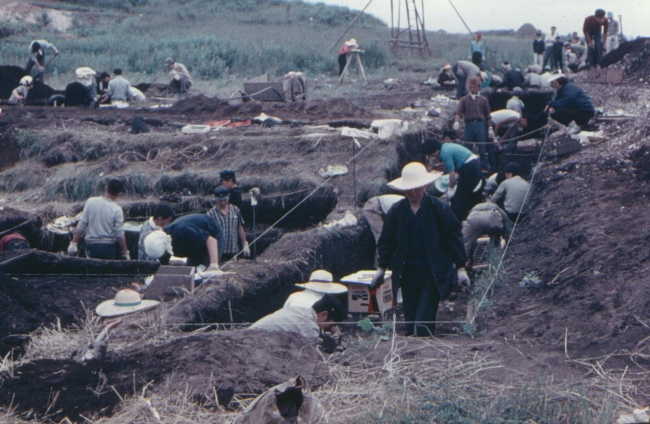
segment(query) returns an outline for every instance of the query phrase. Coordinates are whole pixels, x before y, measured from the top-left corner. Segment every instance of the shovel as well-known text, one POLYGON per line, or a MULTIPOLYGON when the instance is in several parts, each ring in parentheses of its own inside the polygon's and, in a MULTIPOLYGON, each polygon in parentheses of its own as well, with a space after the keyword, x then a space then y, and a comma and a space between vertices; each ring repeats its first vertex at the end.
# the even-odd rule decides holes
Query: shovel
POLYGON ((92 361, 104 360, 107 350, 107 345, 104 341, 108 335, 111 329, 115 328, 122 323, 122 319, 107 321, 104 328, 94 341, 84 348, 73 351, 71 358, 73 361, 82 363, 92 361))

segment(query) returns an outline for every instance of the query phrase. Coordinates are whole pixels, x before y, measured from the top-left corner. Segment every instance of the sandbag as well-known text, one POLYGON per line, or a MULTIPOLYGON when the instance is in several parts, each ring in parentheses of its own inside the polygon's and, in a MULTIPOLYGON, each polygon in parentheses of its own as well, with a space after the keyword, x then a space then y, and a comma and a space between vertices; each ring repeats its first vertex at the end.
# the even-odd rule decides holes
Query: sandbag
POLYGON ((311 393, 308 382, 301 376, 297 376, 295 379, 291 379, 284 383, 272 387, 257 397, 245 410, 243 414, 234 420, 232 424, 255 424, 288 423, 320 424, 326 423, 324 409, 316 397, 311 393))

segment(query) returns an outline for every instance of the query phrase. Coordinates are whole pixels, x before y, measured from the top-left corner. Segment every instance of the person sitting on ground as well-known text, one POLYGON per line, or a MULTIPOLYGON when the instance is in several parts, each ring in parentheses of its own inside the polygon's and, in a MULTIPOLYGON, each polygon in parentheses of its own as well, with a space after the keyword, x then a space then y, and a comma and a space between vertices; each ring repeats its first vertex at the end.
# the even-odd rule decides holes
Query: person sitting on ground
POLYGON ((482 40, 482 33, 476 33, 475 39, 471 42, 469 50, 469 58, 476 66, 485 61, 485 49, 484 44, 482 40))
POLYGON ((479 237, 485 234, 489 236, 493 246, 498 246, 502 236, 508 238, 512 230, 512 223, 506 213, 494 203, 490 202, 478 203, 471 211, 462 230, 466 255, 468 259, 465 265, 466 271, 471 272, 473 263, 473 254, 479 237))
POLYGON ((309 308, 297 306, 292 306, 284 307, 273 313, 264 317, 257 321, 248 328, 251 330, 261 330, 273 332, 289 332, 298 334, 304 337, 316 340, 327 330, 334 336, 340 334, 340 329, 337 323, 344 321, 347 317, 347 311, 345 307, 336 297, 330 294, 325 294, 309 308))
MULTIPOLYGON (((206 267, 206 271, 219 271, 220 255, 221 246, 223 246, 223 230, 215 219, 204 214, 189 214, 178 218, 163 229, 164 233, 170 236, 170 243, 175 256, 181 257, 185 257, 187 266, 197 266, 202 265, 206 267)), ((145 246, 148 238, 155 234, 159 234, 154 237, 160 237, 160 234, 154 231, 145 239, 145 246)), ((156 253, 164 254, 158 248, 156 253)), ((149 253, 149 249, 147 247, 147 255, 154 256, 149 253)))
POLYGON ((492 202, 498 204, 502 200, 506 212, 509 218, 513 222, 523 219, 529 212, 529 207, 527 204, 527 198, 530 186, 528 182, 521 177, 521 167, 516 163, 510 163, 506 165, 504 170, 506 179, 500 185, 491 199, 492 202))
POLYGON ((31 248, 29 242, 21 232, 16 231, 2 237, 0 240, 0 252, 5 252, 18 250, 29 249, 31 248))
POLYGON ((221 253, 222 261, 228 261, 235 257, 240 251, 240 244, 242 247, 241 254, 245 257, 250 257, 250 249, 245 234, 243 226, 244 222, 240 211, 237 206, 229 204, 229 189, 224 186, 219 186, 213 190, 216 198, 216 206, 209 210, 206 214, 218 222, 223 231, 224 242, 221 248, 221 253))
POLYGON ((452 68, 451 64, 447 62, 441 69, 441 71, 437 79, 439 85, 444 88, 454 88, 457 86, 457 82, 452 73, 452 68))
POLYGON ((78 252, 78 242, 85 233, 85 256, 98 259, 116 260, 116 242, 121 249, 121 259, 130 260, 130 254, 127 246, 123 227, 124 217, 122 208, 114 201, 124 193, 124 185, 120 180, 111 179, 105 187, 103 196, 91 197, 86 202, 80 219, 75 230, 67 251, 69 255, 76 256, 78 252))
POLYGON ((241 188, 238 187, 237 182, 236 174, 234 170, 227 169, 220 172, 220 184, 226 187, 230 190, 229 193, 229 203, 237 207, 241 211, 243 205, 241 188))
POLYGON ((482 184, 483 178, 481 171, 481 167, 477 156, 473 154, 470 150, 456 143, 443 143, 437 138, 430 137, 426 139, 422 147, 422 151, 425 155, 429 155, 439 159, 445 166, 445 170, 449 175, 449 188, 454 194, 450 199, 451 209, 458 220, 462 222, 466 218, 468 213, 471 208, 482 200, 481 195, 484 184, 482 184))
POLYGON ((129 94, 130 82, 122 76, 122 70, 119 68, 115 68, 114 73, 115 77, 108 82, 108 95, 111 100, 111 104, 127 104, 129 98, 129 94))
POLYGON ((486 97, 480 95, 480 78, 474 77, 469 80, 470 93, 459 100, 455 116, 455 121, 452 128, 457 131, 460 126, 460 119, 464 119, 465 123, 463 140, 465 146, 477 147, 480 157, 480 166, 487 169, 496 167, 496 155, 495 146, 486 144, 489 138, 494 140, 494 135, 492 129, 489 103, 486 97))
POLYGON ((29 54, 29 58, 26 65, 25 70, 29 75, 34 65, 36 65, 39 71, 39 73, 36 79, 43 83, 45 82, 45 50, 49 50, 54 53, 55 56, 59 56, 60 52, 53 44, 43 39, 38 40, 34 40, 30 43, 28 48, 29 54))
POLYGON ((348 57, 350 53, 354 50, 359 48, 359 46, 354 38, 352 38, 345 42, 341 47, 339 51, 338 59, 339 69, 339 77, 342 75, 344 70, 347 63, 348 57))
POLYGON ((33 78, 30 76, 25 76, 21 78, 19 86, 13 90, 9 100, 10 103, 23 103, 26 101, 29 91, 34 87, 33 78))
POLYGON ((456 98, 459 99, 464 96, 469 92, 469 80, 474 77, 480 77, 480 68, 476 65, 468 61, 461 60, 455 63, 452 67, 452 71, 457 81, 457 87, 456 98))
POLYGON ((595 109, 591 99, 584 90, 561 73, 550 79, 551 86, 556 90, 555 98, 545 107, 545 111, 549 114, 552 119, 566 126, 573 121, 580 126, 588 124, 595 114, 595 109))
POLYGON ((166 59, 166 64, 169 71, 169 76, 171 79, 169 84, 174 90, 180 94, 185 94, 189 89, 193 83, 193 80, 190 75, 186 67, 181 63, 176 62, 171 56, 166 59))
POLYGON ((159 231, 171 223, 175 216, 173 209, 168 204, 160 203, 154 209, 153 214, 142 226, 139 234, 138 251, 138 260, 155 260, 160 258, 155 258, 147 255, 144 243, 147 236, 154 231, 159 231))
POLYGON ((523 101, 518 97, 525 93, 521 87, 514 87, 512 91, 512 97, 507 101, 506 108, 507 109, 515 111, 522 114, 525 106, 523 101))
POLYGON ((108 85, 111 79, 109 72, 104 71, 96 76, 97 89, 97 93, 98 97, 96 103, 96 105, 102 104, 106 104, 110 103, 110 98, 108 94, 108 85))
POLYGON ((511 92, 515 87, 520 87, 524 84, 525 80, 523 73, 518 69, 513 69, 510 62, 503 62, 502 67, 504 74, 502 82, 495 87, 498 88, 505 88, 511 92))

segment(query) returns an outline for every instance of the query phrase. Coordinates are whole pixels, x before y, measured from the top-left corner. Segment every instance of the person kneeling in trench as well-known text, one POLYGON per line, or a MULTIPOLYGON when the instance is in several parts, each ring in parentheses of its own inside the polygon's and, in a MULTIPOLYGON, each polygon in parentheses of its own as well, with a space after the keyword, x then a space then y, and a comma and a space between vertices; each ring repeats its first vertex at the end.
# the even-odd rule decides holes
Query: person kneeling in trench
POLYGON ((398 201, 388 211, 377 247, 379 255, 378 267, 369 290, 377 289, 383 282, 386 268, 392 268, 393 295, 396 299, 398 288, 402 288, 404 314, 406 322, 406 335, 423 336, 433 336, 439 301, 450 296, 456 265, 458 281, 461 286, 469 286, 469 279, 464 267, 467 260, 464 247, 460 221, 456 217, 450 207, 438 199, 425 195, 425 189, 440 176, 440 172, 428 173, 424 165, 418 162, 411 162, 403 168, 401 177, 388 183, 389 187, 404 193, 405 199, 398 201))
POLYGON ((339 338, 341 331, 336 323, 341 322, 347 317, 347 310, 337 298, 330 294, 326 294, 309 308, 298 306, 286 306, 275 312, 262 318, 250 326, 249 329, 255 329, 278 332, 290 332, 299 334, 304 337, 316 340, 323 336, 323 350, 328 353, 333 352, 337 342, 331 338, 339 338), (332 336, 325 335, 325 331, 329 331, 332 336))
POLYGON ((153 231, 144 239, 144 249, 148 258, 158 259, 167 253, 186 258, 186 265, 195 267, 201 265, 207 266, 206 271, 219 271, 220 250, 219 246, 223 246, 223 231, 217 222, 209 216, 201 214, 191 214, 180 217, 162 230, 153 231))

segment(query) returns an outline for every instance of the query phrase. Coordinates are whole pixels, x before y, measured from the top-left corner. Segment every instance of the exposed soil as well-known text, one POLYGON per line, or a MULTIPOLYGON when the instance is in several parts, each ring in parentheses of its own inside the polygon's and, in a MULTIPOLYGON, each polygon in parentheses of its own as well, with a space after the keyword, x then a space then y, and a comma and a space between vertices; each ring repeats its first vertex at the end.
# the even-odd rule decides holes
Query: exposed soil
MULTIPOLYGON (((581 75, 575 78, 608 113, 621 109, 637 118, 598 124, 608 139, 563 155, 546 153, 534 174, 533 212, 518 225, 505 259, 507 279, 479 315, 476 339, 460 337, 468 296, 441 306, 439 336, 459 350, 481 349, 502 359, 517 373, 532 378, 538 373, 556 378, 572 378, 584 371, 566 358, 601 358, 614 353, 604 366, 609 369, 646 367, 650 296, 646 288, 650 256, 645 246, 650 238, 650 227, 645 209, 650 191, 650 127, 647 122, 650 91, 633 79, 616 86, 588 84, 581 75), (542 283, 519 285, 534 274, 542 283)), ((236 168, 242 188, 261 187, 269 209, 257 215, 258 223, 267 226, 304 198, 300 194, 324 183, 317 170, 328 165, 346 163, 360 149, 334 131, 303 126, 247 127, 230 128, 202 135, 180 136, 176 123, 196 123, 235 118, 250 119, 262 112, 289 121, 317 124, 353 122, 363 127, 378 117, 412 116, 400 110, 421 99, 424 104, 433 92, 412 81, 383 88, 379 82, 357 99, 312 100, 294 103, 233 102, 202 96, 184 97, 167 110, 101 110, 24 107, 5 107, 4 143, 13 143, 13 132, 28 128, 47 138, 43 152, 19 158, 17 146, 9 151, 0 179, 14 179, 22 168, 42 177, 38 186, 6 193, 10 206, 29 216, 79 212, 82 202, 68 200, 66 191, 78 183, 73 171, 119 177, 129 181, 135 173, 153 182, 154 190, 130 191, 123 201, 129 217, 145 218, 159 195, 192 191, 177 204, 177 211, 205 211, 220 169, 236 168), (142 116, 151 132, 134 136, 128 132, 135 116, 142 116), (107 157, 103 152, 110 143, 124 147, 121 158, 107 157), (60 191, 48 199, 44 187, 54 179, 60 179, 60 191), (167 160, 157 149, 186 152, 167 160)), ((82 366, 59 359, 40 360, 24 366, 0 387, 0 404, 19 404, 18 412, 34 409, 42 417, 58 391, 59 396, 48 412, 56 420, 97 414, 109 416, 119 400, 110 386, 122 394, 132 394, 153 380, 154 390, 190 390, 205 401, 214 386, 220 401, 227 405, 234 393, 255 392, 301 373, 316 388, 331 380, 314 346, 296 336, 254 335, 245 332, 197 334, 170 333, 164 341, 135 342, 142 333, 133 325, 113 341, 133 340, 127 348, 114 351, 103 364, 82 366)), ((317 227, 321 220, 338 218, 371 196, 387 192, 384 182, 396 176, 404 162, 423 159, 419 145, 423 131, 449 131, 446 120, 453 112, 453 105, 430 123, 419 123, 419 131, 402 138, 376 142, 348 166, 349 173, 329 180, 314 202, 287 219, 257 259, 228 265, 238 274, 222 284, 208 284, 170 310, 168 323, 190 329, 201 323, 249 322, 280 306, 297 281, 304 281, 314 268, 326 267, 338 278, 356 269, 372 267, 373 239, 363 222, 355 228, 331 231, 317 227)), ((2 309, 12 311, 2 322, 4 351, 25 341, 16 337, 61 318, 65 326, 73 323, 81 300, 92 306, 132 280, 128 278, 94 278, 20 279, 3 284, 2 309)), ((646 46, 637 46, 617 62, 629 77, 645 79, 646 46)), ((552 93, 527 94, 531 110, 540 110, 552 93)), ((382 366, 388 348, 382 344, 363 359, 382 366)), ((261 228, 252 229, 250 202, 244 206, 249 238, 261 228)), ((494 109, 508 100, 506 92, 491 96, 494 109)), ((508 372, 485 374, 496 380, 509 378, 508 372)), ((642 389, 635 395, 640 405, 649 402, 642 389)), ((558 137, 548 147, 563 147, 565 139, 558 137)), ((371 143, 361 138, 362 148, 371 143)))

